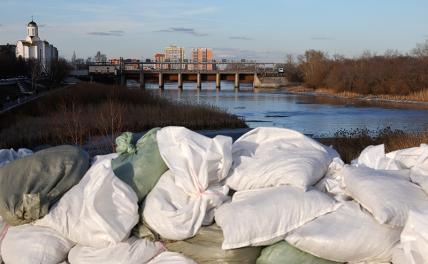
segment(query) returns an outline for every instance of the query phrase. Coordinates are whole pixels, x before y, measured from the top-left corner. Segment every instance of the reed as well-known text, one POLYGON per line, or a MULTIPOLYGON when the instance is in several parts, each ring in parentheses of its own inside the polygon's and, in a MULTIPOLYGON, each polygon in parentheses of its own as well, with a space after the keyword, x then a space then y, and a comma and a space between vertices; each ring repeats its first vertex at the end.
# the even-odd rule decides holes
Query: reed
POLYGON ((247 127, 243 119, 215 107, 195 105, 188 103, 182 104, 172 103, 147 91, 141 90, 130 90, 125 87, 96 84, 82 83, 57 91, 53 92, 37 101, 29 103, 10 112, 0 115, 0 148, 35 147, 42 145, 51 145, 66 144, 83 145, 97 138, 102 137, 110 139, 110 146, 114 145, 113 138, 124 131, 143 131, 155 127, 160 127, 174 125, 187 127, 194 130, 205 129, 238 128, 247 127))

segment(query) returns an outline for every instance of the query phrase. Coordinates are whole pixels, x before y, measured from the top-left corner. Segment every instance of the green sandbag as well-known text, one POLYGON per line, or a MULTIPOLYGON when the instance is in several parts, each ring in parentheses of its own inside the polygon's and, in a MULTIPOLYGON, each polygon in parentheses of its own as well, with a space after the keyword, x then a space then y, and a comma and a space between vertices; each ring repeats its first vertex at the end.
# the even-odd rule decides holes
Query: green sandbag
POLYGON ((155 185, 163 173, 167 171, 168 169, 160 154, 157 142, 156 135, 159 128, 155 128, 146 133, 141 138, 141 134, 135 134, 128 132, 124 133, 116 139, 116 152, 120 154, 117 158, 112 160, 112 168, 116 176, 133 188, 137 195, 140 203, 155 185))
POLYGON ((206 264, 222 263, 226 264, 233 263, 256 263, 256 259, 260 256, 261 247, 248 247, 230 250, 222 250, 221 247, 223 240, 223 234, 221 228, 215 224, 210 226, 201 228, 195 237, 183 241, 167 242, 164 244, 168 250, 180 253, 192 259, 198 263, 208 263, 206 264))
POLYGON ((331 261, 319 258, 312 255, 308 253, 301 251, 284 241, 275 244, 271 246, 264 248, 260 256, 257 260, 257 264, 275 264, 279 263, 290 264, 338 264, 338 262, 331 261))
POLYGON ((32 155, 11 162, 0 169, 0 214, 8 224, 14 226, 29 223, 38 219, 47 214, 50 207, 62 197, 62 195, 79 182, 88 169, 89 165, 89 156, 85 151, 77 147, 64 145, 39 151, 32 155))

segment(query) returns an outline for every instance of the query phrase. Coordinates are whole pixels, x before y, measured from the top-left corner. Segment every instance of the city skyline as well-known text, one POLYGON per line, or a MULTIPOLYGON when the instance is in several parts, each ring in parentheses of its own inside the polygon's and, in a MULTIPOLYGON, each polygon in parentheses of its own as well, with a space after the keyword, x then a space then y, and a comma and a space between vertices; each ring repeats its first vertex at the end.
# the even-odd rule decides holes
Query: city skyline
POLYGON ((59 48, 60 56, 70 59, 74 51, 82 58, 91 57, 99 50, 110 58, 122 56, 128 58, 152 58, 155 53, 172 44, 184 47, 187 55, 193 47, 213 47, 216 58, 231 57, 275 61, 282 61, 286 54, 299 54, 308 49, 322 50, 332 54, 336 53, 351 57, 362 54, 365 50, 382 53, 390 48, 405 53, 428 38, 427 18, 428 3, 421 0, 416 0, 403 3, 397 0, 372 2, 368 0, 359 1, 353 0, 348 1, 330 0, 320 3, 313 0, 297 1, 279 1, 269 0, 262 3, 249 3, 241 0, 231 1, 165 1, 140 1, 128 0, 118 3, 114 1, 92 1, 88 4, 80 0, 72 2, 47 0, 19 2, 8 0, 0 0, 2 7, 0 19, 0 43, 14 43, 25 36, 25 25, 30 21, 32 15, 39 26, 39 37, 52 41, 59 48))

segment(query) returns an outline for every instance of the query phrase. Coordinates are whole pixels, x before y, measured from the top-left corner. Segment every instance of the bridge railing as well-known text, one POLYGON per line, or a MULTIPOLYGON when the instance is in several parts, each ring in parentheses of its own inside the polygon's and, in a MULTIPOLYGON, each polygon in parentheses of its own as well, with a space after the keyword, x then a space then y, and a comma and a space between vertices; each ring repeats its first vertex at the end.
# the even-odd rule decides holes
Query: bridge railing
POLYGON ((276 63, 267 63, 245 62, 220 62, 213 61, 209 62, 200 62, 196 63, 192 62, 121 62, 120 64, 104 63, 96 63, 89 66, 89 73, 104 73, 108 74, 121 72, 124 71, 135 71, 158 72, 164 72, 177 73, 181 72, 186 73, 213 73, 217 72, 221 73, 234 72, 250 73, 267 72, 276 72, 278 67, 276 63))

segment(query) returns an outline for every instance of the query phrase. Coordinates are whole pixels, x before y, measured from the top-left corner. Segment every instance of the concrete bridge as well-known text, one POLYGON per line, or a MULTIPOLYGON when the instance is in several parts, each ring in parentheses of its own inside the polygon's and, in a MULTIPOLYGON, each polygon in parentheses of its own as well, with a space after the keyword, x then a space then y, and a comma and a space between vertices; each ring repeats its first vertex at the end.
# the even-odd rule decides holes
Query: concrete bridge
POLYGON ((285 77, 275 63, 235 62, 230 63, 222 62, 189 63, 187 62, 174 63, 168 62, 132 62, 128 63, 122 62, 119 64, 94 64, 89 66, 89 75, 91 79, 110 76, 115 78, 118 83, 125 85, 127 80, 135 80, 139 82, 142 89, 148 81, 158 83, 160 89, 163 89, 166 81, 177 82, 177 87, 182 90, 184 82, 196 82, 196 88, 201 89, 203 81, 216 81, 216 89, 221 89, 221 80, 233 81, 236 89, 239 89, 241 82, 253 83, 253 87, 257 88, 262 86, 259 77, 285 77))

